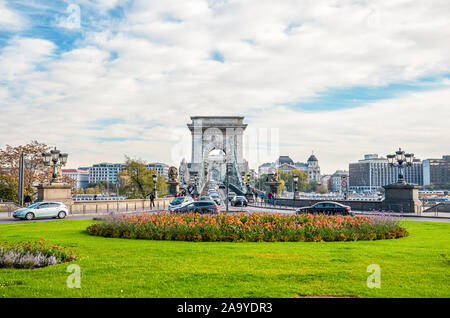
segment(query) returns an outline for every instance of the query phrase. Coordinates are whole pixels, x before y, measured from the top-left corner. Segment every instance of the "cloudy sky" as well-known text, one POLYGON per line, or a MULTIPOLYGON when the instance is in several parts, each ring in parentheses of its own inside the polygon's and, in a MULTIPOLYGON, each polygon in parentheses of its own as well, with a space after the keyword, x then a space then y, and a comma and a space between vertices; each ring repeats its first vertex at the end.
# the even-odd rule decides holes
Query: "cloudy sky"
POLYGON ((450 154, 450 0, 329 0, 266 1, 262 0, 80 0, 62 1, 40 0, 0 0, 0 147, 23 144, 35 140, 56 146, 69 154, 69 168, 101 162, 123 162, 124 155, 177 165, 183 156, 190 160, 190 135, 186 125, 194 115, 244 115, 250 134, 259 136, 259 151, 247 143, 247 155, 253 168, 280 155, 289 155, 296 161, 305 161, 313 150, 325 174, 348 168, 348 163, 356 161, 366 153, 389 154, 400 146, 422 159, 450 154), (267 152, 263 144, 268 131, 279 137, 278 149, 267 152))

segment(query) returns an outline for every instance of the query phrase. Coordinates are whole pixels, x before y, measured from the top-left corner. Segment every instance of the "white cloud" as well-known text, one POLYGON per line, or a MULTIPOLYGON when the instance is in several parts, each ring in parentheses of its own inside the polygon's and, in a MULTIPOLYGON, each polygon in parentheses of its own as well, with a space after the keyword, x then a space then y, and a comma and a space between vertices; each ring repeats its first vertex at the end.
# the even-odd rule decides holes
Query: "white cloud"
POLYGON ((20 15, 13 10, 7 7, 6 3, 4 0, 0 0, 0 30, 7 31, 16 31, 22 29, 26 24, 27 23, 25 19, 20 15))
MULTIPOLYGON (((450 95, 447 87, 431 91, 413 93, 352 109, 330 112, 303 112, 279 105, 298 102, 332 88, 359 86, 382 85, 450 72, 450 43, 444 39, 450 38, 449 1, 436 1, 432 5, 408 1, 240 1, 142 1, 135 3, 127 9, 124 19, 102 29, 82 30, 85 37, 78 47, 57 57, 52 56, 55 46, 47 40, 16 38, 0 51, 1 80, 7 83, 8 91, 0 90, 2 115, 13 120, 0 122, 0 145, 24 143, 34 139, 56 145, 71 154, 69 161, 70 166, 85 165, 100 161, 122 161, 124 154, 133 155, 152 161, 171 161, 172 149, 177 141, 170 138, 174 129, 185 129, 190 115, 244 115, 252 127, 279 127, 282 140, 280 154, 290 154, 294 160, 305 161, 311 150, 315 151, 325 172, 346 168, 349 161, 355 161, 367 152, 387 153, 401 145, 423 157, 438 156, 450 150, 441 138, 450 130, 440 119, 448 115, 450 95), (106 118, 118 118, 124 120, 108 127, 91 129, 94 122, 106 118), (210 60, 210 55, 215 49, 224 56, 224 64, 210 60), (106 138, 130 138, 126 141, 98 142, 106 138)), ((95 4, 103 13, 124 1, 100 1, 95 4)), ((82 18, 84 3, 80 1, 82 18)))

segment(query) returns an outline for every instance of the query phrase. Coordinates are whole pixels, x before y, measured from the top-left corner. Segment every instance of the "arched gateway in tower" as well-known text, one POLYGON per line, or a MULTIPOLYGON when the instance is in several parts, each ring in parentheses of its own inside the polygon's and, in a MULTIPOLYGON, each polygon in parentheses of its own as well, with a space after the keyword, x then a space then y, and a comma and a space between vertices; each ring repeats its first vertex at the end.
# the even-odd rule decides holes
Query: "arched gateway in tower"
POLYGON ((243 123, 244 117, 238 116, 191 116, 192 122, 187 125, 191 132, 192 138, 192 155, 189 170, 189 174, 190 180, 196 180, 200 189, 209 181, 213 179, 223 183, 226 177, 226 163, 229 163, 230 175, 230 182, 239 188, 244 189, 242 174, 248 172, 248 163, 243 157, 243 133, 248 125, 243 123))

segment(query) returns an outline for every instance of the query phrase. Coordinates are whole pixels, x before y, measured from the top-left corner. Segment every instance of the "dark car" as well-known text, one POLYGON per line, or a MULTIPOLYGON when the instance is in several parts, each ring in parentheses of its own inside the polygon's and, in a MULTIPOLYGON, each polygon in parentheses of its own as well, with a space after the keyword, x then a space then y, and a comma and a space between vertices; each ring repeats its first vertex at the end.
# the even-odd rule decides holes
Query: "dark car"
POLYGON ((213 201, 209 201, 204 200, 200 201, 196 201, 188 204, 187 205, 173 210, 173 212, 190 212, 207 213, 211 213, 213 214, 218 213, 219 206, 218 208, 217 204, 213 201))
POLYGON ((333 202, 320 202, 310 206, 304 207, 297 209, 296 213, 298 214, 307 213, 317 214, 338 215, 338 214, 343 215, 354 215, 353 211, 352 213, 350 207, 339 203, 333 202))
POLYGON ((248 200, 243 196, 235 196, 231 201, 231 205, 234 206, 247 206, 248 204, 248 200))

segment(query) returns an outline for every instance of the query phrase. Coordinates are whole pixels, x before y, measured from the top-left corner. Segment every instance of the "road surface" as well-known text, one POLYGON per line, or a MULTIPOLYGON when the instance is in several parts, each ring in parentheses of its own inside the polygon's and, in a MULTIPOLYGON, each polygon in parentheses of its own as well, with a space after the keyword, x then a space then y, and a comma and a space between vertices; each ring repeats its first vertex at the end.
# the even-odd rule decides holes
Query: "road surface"
MULTIPOLYGON (((237 207, 233 207, 229 205, 229 212, 237 213, 241 212, 248 213, 259 212, 270 213, 274 213, 291 214, 296 213, 294 209, 274 207, 261 207, 257 206, 237 207)), ((404 215, 400 217, 406 220, 417 221, 440 222, 450 222, 450 217, 417 216, 404 216, 404 215)), ((4 216, 0 215, 0 224, 15 223, 39 221, 58 221, 58 219, 36 219, 31 221, 23 220, 17 220, 12 217, 7 217, 7 213, 2 213, 4 216)), ((100 217, 107 214, 96 214, 76 214, 67 216, 66 219, 70 220, 75 219, 92 219, 96 217, 100 217)), ((226 211, 226 206, 224 202, 225 196, 221 190, 222 202, 219 209, 221 211, 226 211)), ((355 211, 356 214, 367 215, 367 212, 363 212, 355 211)), ((131 214, 137 213, 138 214, 143 212, 127 212, 131 214)), ((146 211, 148 212, 155 213, 155 211, 146 211)), ((123 212, 117 212, 120 213, 125 213, 123 212)))

